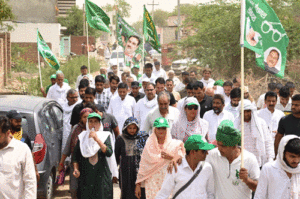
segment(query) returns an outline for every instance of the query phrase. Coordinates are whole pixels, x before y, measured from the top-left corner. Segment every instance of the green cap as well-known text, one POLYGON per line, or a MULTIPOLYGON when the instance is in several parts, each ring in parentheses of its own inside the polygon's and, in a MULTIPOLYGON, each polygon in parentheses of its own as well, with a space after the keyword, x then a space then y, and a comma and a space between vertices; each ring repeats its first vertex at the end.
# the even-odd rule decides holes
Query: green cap
POLYGON ((195 105, 197 106, 200 105, 194 102, 189 102, 191 103, 186 104, 186 106, 195 105))
POLYGON ((52 74, 50 77, 50 79, 56 79, 56 74, 52 74))
POLYGON ((208 143, 202 135, 196 134, 191 136, 190 136, 185 143, 184 146, 186 150, 186 151, 197 150, 210 150, 215 148, 215 145, 208 143))
POLYGON ((105 74, 101 74, 101 76, 103 76, 106 80, 106 75, 105 74))
POLYGON ((161 127, 165 127, 169 128, 170 127, 167 120, 165 118, 161 117, 157 118, 154 122, 154 125, 153 126, 157 128, 161 127))
POLYGON ((216 82, 215 80, 214 86, 218 86, 217 85, 222 87, 224 83, 224 81, 222 80, 217 80, 216 82))
POLYGON ((92 118, 96 118, 95 117, 100 119, 101 120, 102 119, 100 115, 94 112, 95 113, 92 113, 88 115, 88 119, 92 118))
POLYGON ((60 70, 57 70, 56 72, 56 76, 58 74, 62 74, 64 73, 60 70))
POLYGON ((218 127, 216 135, 216 140, 223 143, 224 146, 232 146, 241 145, 241 133, 239 130, 235 129, 232 121, 228 120, 223 120, 218 127))
POLYGON ((141 65, 136 64, 132 67, 134 68, 138 68, 139 70, 140 66, 141 65))
POLYGON ((69 81, 66 79, 64 79, 64 82, 69 84, 69 81))

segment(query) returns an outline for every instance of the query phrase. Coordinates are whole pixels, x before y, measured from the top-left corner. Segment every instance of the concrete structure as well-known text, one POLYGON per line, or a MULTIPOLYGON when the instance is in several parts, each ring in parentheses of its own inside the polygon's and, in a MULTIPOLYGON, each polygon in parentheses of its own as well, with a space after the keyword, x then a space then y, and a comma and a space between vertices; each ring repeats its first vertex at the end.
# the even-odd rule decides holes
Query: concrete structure
POLYGON ((11 42, 14 43, 36 43, 37 41, 37 27, 46 42, 47 43, 51 43, 52 47, 52 50, 56 57, 60 55, 60 31, 61 25, 58 23, 18 23, 14 26, 14 30, 11 33, 11 42))
POLYGON ((11 0, 6 2, 12 7, 13 14, 15 15, 15 20, 18 21, 22 22, 43 23, 56 23, 57 19, 56 21, 57 12, 56 10, 57 0, 11 0))
POLYGON ((76 0, 57 0, 57 8, 58 16, 66 17, 67 15, 68 10, 69 10, 74 6, 76 6, 76 0))
POLYGON ((9 73, 11 68, 11 49, 10 34, 8 33, 0 33, 0 88, 1 88, 7 84, 8 76, 9 73))

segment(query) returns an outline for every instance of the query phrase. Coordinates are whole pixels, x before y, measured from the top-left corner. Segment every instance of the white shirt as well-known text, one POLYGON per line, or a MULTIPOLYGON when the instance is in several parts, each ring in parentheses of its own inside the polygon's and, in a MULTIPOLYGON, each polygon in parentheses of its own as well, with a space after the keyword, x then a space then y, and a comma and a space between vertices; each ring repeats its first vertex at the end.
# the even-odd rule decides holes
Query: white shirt
POLYGON ((77 89, 79 85, 81 80, 82 80, 84 76, 87 76, 89 81, 89 87, 93 87, 94 88, 95 87, 94 80, 93 76, 91 74, 83 75, 82 74, 78 76, 77 79, 75 86, 77 89))
POLYGON ((257 107, 258 109, 262 109, 266 107, 265 101, 265 97, 266 93, 265 93, 261 95, 260 95, 259 99, 257 101, 257 107))
POLYGON ((204 113, 203 119, 204 119, 209 122, 208 138, 210 142, 212 142, 216 140, 216 135, 217 129, 220 123, 224 120, 230 120, 233 122, 234 122, 234 118, 233 114, 227 111, 228 110, 223 110, 219 115, 215 114, 213 110, 211 110, 204 113))
POLYGON ((225 102, 225 106, 226 106, 231 103, 231 99, 229 95, 228 97, 224 92, 224 96, 223 94, 225 102))
POLYGON ((220 94, 225 95, 224 92, 224 91, 223 87, 217 85, 216 87, 215 94, 220 94))
MULTIPOLYGON (((230 164, 226 157, 221 156, 220 151, 219 153, 218 147, 214 149, 209 151, 207 156, 206 161, 210 163, 213 169, 215 188, 215 198, 220 199, 251 199, 251 194, 252 192, 249 187, 236 176, 237 171, 240 171, 241 165, 241 155, 237 158, 230 164)), ((244 166, 248 171, 249 177, 253 180, 258 180, 260 173, 259 166, 255 156, 251 153, 245 150, 244 151, 244 166)))
MULTIPOLYGON (((212 166, 207 162, 205 162, 203 168, 199 174, 189 186, 176 197, 176 199, 214 199, 214 186, 212 166)), ((199 162, 194 172, 190 167, 185 157, 182 160, 182 164, 178 165, 177 174, 173 168, 172 174, 168 173, 166 175, 163 183, 161 189, 156 196, 155 199, 168 199, 172 193, 172 196, 192 178, 195 173, 201 166, 202 162, 199 162)))
POLYGON ((207 80, 206 81, 203 77, 200 81, 203 83, 206 88, 212 88, 214 86, 215 80, 214 80, 211 78, 210 78, 207 80))
POLYGON ((4 148, 0 150, 0 199, 30 199, 37 198, 37 184, 34 164, 33 157, 29 148, 26 144, 20 141, 13 138, 8 145, 4 148))
POLYGON ((184 102, 187 97, 185 97, 181 99, 177 102, 177 108, 180 112, 182 109, 183 104, 184 106, 184 102))
POLYGON ((292 105, 289 101, 285 107, 281 104, 282 103, 276 104, 275 109, 282 110, 280 111, 287 112, 291 112, 291 105, 292 105))
POLYGON ((61 88, 57 83, 50 87, 49 90, 47 94, 47 98, 56 100, 61 106, 65 103, 67 102, 67 100, 66 95, 69 89, 71 89, 71 88, 68 83, 63 82, 63 86, 61 88))
POLYGON ((148 114, 153 108, 157 106, 158 102, 157 101, 157 96, 155 96, 150 102, 147 97, 146 95, 145 97, 139 100, 136 105, 134 109, 134 117, 138 120, 140 127, 140 129, 143 129, 146 118, 148 114))
POLYGON ((143 74, 142 78, 139 79, 139 83, 142 83, 142 80, 146 78, 150 79, 150 82, 155 84, 155 82, 157 78, 157 77, 152 74, 154 73, 152 73, 150 78, 145 74, 143 74))
POLYGON ((176 77, 175 77, 172 79, 174 83, 175 88, 180 82, 180 80, 176 77))
POLYGON ((259 165, 261 165, 261 159, 260 159, 258 150, 256 146, 256 139, 253 135, 251 129, 251 123, 249 122, 244 122, 244 143, 245 149, 255 155, 257 158, 259 165))
POLYGON ((120 97, 119 95, 111 98, 107 113, 112 114, 116 119, 118 123, 119 129, 120 127, 120 132, 122 132, 122 130, 124 123, 128 118, 133 116, 134 114, 134 108, 136 104, 136 103, 135 99, 127 94, 123 101, 120 97))
POLYGON ((269 108, 265 108, 258 111, 258 116, 264 120, 268 126, 270 131, 271 131, 272 136, 275 140, 275 137, 276 133, 273 133, 276 131, 277 132, 279 122, 282 117, 286 115, 281 111, 276 109, 275 109, 273 113, 272 113, 267 109, 269 108))
POLYGON ((290 199, 291 197, 291 180, 287 175, 285 171, 280 167, 276 161, 272 162, 270 162, 265 164, 262 169, 261 172, 256 190, 254 199, 290 199))
POLYGON ((111 92, 111 88, 108 88, 104 91, 108 92, 108 95, 111 100, 113 98, 111 97, 120 96, 118 94, 118 90, 117 90, 113 93, 111 92))
POLYGON ((158 72, 154 66, 154 68, 152 74, 152 76, 156 76, 157 78, 161 77, 164 78, 165 81, 167 78, 167 76, 165 70, 160 67, 160 69, 158 72))
POLYGON ((67 140, 71 131, 71 126, 70 122, 73 108, 78 104, 78 102, 73 104, 74 105, 69 106, 68 103, 69 102, 67 102, 62 105, 63 111, 63 130, 62 147, 62 151, 64 150, 67 140))
MULTIPOLYGON (((145 131, 147 133, 151 134, 154 122, 157 118, 162 117, 162 116, 160 113, 158 105, 157 107, 153 108, 148 114, 144 123, 144 125, 142 129, 141 127, 141 131, 145 131)), ((165 117, 167 120, 169 124, 171 130, 173 124, 177 118, 178 118, 180 113, 178 109, 174 107, 170 106, 169 107, 169 112, 167 116, 165 117)))
POLYGON ((226 107, 225 105, 225 110, 226 110, 232 113, 234 117, 234 120, 239 117, 240 113, 239 106, 235 107, 232 106, 230 102, 226 107))
POLYGON ((186 85, 181 82, 177 84, 174 88, 175 91, 178 92, 179 92, 185 89, 186 85))

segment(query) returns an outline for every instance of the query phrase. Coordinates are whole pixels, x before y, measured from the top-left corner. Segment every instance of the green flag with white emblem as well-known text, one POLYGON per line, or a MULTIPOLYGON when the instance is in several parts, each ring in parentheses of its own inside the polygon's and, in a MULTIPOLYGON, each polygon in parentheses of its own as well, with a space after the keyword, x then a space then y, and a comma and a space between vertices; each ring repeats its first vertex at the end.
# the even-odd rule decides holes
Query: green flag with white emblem
POLYGON ((146 42, 150 42, 149 43, 154 49, 160 53, 161 53, 159 49, 160 48, 160 44, 159 39, 157 35, 157 33, 154 22, 153 22, 152 18, 144 5, 144 10, 143 25, 143 29, 145 40, 146 42))
POLYGON ((242 18, 241 22, 243 33, 242 31, 243 38, 241 42, 242 45, 256 53, 256 61, 257 65, 266 71, 279 77, 282 78, 284 77, 284 73, 287 56, 287 52, 286 49, 289 43, 289 39, 281 23, 273 9, 269 6, 266 0, 242 0, 244 5, 242 5, 242 18))
POLYGON ((92 28, 106 32, 111 33, 110 28, 109 30, 110 19, 106 14, 100 7, 93 3, 88 0, 85 0, 85 5, 86 15, 87 21, 92 28))
POLYGON ((42 36, 38 30, 37 31, 37 43, 38 51, 40 54, 49 65, 51 67, 57 70, 60 68, 60 65, 57 59, 49 47, 44 40, 42 36))

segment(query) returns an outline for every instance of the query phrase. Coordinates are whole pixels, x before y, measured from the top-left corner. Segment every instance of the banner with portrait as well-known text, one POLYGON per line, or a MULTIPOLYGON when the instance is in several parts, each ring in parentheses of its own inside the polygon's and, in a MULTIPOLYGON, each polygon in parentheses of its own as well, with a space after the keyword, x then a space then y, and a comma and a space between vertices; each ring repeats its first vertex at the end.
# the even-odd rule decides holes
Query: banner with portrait
POLYGON ((269 6, 266 0, 245 0, 245 11, 242 10, 242 14, 244 17, 243 29, 244 31, 244 47, 248 48, 256 53, 256 61, 257 65, 266 71, 279 77, 282 78, 284 77, 284 73, 287 56, 287 52, 286 49, 289 43, 289 39, 281 23, 273 9, 269 6))

